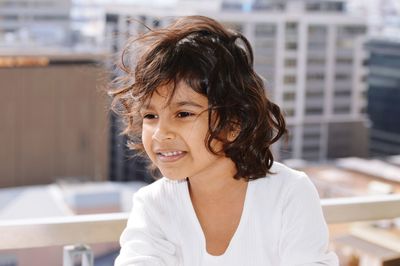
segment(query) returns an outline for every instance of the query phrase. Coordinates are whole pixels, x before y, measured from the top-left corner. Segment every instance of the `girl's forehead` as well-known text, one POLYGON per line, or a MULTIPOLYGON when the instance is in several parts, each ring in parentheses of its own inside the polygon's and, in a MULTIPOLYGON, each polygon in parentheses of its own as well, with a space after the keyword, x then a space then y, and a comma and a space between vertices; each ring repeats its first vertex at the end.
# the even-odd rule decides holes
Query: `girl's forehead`
POLYGON ((170 85, 170 84, 162 86, 156 89, 151 98, 157 97, 157 96, 163 99, 169 103, 174 102, 178 102, 184 100, 191 100, 207 102, 207 97, 197 92, 183 81, 182 81, 174 85, 170 85))
POLYGON ((161 106, 165 107, 173 105, 182 105, 185 103, 194 103, 197 105, 207 107, 208 105, 208 101, 207 97, 197 92, 183 81, 176 84, 169 84, 161 86, 154 91, 144 104, 145 107, 151 105, 156 104, 157 106, 161 106))

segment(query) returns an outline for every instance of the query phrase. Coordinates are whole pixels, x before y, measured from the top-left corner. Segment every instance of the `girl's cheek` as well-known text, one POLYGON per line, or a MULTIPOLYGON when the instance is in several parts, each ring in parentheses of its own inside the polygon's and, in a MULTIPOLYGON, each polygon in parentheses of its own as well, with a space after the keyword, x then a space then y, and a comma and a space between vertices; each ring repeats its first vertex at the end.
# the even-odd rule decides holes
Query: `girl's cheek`
POLYGON ((142 138, 148 138, 152 136, 152 131, 153 131, 151 126, 147 125, 143 125, 142 130, 142 138))
POLYGON ((149 146, 151 146, 151 142, 152 136, 151 130, 147 129, 144 127, 143 126, 142 133, 142 143, 147 154, 148 152, 149 154, 148 148, 149 150, 149 146))

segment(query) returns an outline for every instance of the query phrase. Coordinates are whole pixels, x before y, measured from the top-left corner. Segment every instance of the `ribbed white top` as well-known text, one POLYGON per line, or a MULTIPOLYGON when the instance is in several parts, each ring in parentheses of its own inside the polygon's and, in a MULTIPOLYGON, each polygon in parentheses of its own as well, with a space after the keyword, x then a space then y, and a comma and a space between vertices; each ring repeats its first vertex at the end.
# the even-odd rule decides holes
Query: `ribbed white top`
POLYGON ((128 224, 121 237, 121 253, 114 264, 118 266, 136 265, 145 266, 165 265, 204 266, 224 265, 235 266, 293 266, 297 265, 310 266, 337 266, 338 262, 335 254, 327 252, 328 238, 328 230, 322 214, 318 195, 315 188, 305 174, 291 169, 279 163, 274 163, 271 171, 276 174, 250 182, 248 186, 242 215, 237 229, 233 236, 225 253, 219 256, 214 256, 207 253, 205 238, 191 202, 187 181, 174 181, 163 178, 135 193, 132 212, 128 224))

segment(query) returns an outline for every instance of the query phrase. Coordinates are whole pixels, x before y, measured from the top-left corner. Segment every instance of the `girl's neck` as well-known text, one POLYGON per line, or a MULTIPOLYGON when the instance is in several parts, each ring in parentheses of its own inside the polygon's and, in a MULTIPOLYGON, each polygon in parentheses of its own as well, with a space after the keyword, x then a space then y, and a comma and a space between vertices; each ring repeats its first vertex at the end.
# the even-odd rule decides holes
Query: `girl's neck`
POLYGON ((214 171, 208 171, 188 178, 188 183, 189 189, 192 199, 196 198, 208 201, 217 201, 222 199, 230 195, 232 196, 242 189, 247 187, 247 183, 242 177, 239 181, 233 177, 236 172, 236 168, 235 165, 231 159, 225 157, 220 159, 222 160, 217 164, 216 163, 214 171))

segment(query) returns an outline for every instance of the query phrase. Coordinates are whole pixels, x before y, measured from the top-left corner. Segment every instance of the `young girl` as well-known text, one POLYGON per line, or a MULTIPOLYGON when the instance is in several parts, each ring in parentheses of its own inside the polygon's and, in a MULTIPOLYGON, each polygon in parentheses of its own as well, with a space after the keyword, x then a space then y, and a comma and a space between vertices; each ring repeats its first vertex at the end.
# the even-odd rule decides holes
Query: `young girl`
POLYGON ((198 16, 182 17, 167 28, 149 32, 129 43, 124 50, 121 67, 124 74, 115 80, 112 92, 114 108, 121 114, 127 124, 125 132, 131 138, 130 147, 140 151, 144 151, 164 177, 143 188, 134 195, 132 211, 126 228, 121 237, 121 252, 115 262, 117 266, 137 265, 234 266, 253 266, 338 265, 335 254, 327 252, 328 232, 316 190, 305 174, 291 169, 274 161, 270 148, 286 131, 284 119, 279 108, 266 97, 262 78, 254 72, 252 50, 248 41, 242 34, 228 30, 210 18, 198 16))

